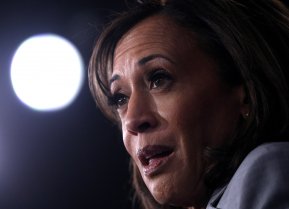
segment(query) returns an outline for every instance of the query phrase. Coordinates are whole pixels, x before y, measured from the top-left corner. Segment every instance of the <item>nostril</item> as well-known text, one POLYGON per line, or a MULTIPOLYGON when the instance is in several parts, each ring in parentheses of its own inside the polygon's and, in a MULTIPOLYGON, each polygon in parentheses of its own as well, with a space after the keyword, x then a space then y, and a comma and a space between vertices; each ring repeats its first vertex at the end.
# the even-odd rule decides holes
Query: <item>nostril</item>
POLYGON ((139 132, 143 132, 149 129, 151 126, 149 122, 145 122, 143 123, 138 126, 138 130, 139 132))

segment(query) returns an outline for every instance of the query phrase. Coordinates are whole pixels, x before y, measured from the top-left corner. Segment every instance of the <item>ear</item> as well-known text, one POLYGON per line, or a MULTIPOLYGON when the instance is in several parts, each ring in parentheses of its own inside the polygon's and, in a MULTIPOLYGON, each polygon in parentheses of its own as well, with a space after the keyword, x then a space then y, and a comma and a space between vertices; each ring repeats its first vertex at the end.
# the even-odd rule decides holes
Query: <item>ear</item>
POLYGON ((244 86, 242 85, 241 84, 238 88, 238 92, 240 104, 240 113, 243 118, 246 119, 248 118, 250 114, 249 97, 246 91, 244 86))

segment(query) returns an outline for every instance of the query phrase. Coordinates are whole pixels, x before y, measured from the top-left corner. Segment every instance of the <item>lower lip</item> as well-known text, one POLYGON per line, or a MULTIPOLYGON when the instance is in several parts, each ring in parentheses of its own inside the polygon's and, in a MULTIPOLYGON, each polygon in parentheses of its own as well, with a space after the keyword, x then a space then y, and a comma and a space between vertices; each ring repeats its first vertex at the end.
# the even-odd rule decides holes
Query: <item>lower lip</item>
POLYGON ((147 176, 151 176, 155 175, 161 171, 168 163, 168 162, 172 155, 172 152, 170 155, 158 158, 154 158, 149 160, 149 164, 145 166, 143 166, 144 170, 144 174, 147 176))

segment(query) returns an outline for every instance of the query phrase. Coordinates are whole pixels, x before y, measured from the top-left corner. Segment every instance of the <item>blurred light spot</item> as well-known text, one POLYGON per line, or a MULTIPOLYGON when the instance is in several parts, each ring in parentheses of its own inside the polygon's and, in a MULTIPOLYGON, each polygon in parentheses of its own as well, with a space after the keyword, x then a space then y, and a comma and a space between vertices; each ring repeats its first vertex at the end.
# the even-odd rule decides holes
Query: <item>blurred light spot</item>
POLYGON ((79 92, 83 82, 83 62, 80 54, 76 48, 67 40, 59 36, 51 34, 44 34, 31 37, 23 42, 16 51, 12 60, 11 69, 11 79, 13 88, 16 94, 21 101, 33 109, 41 111, 48 111, 61 109, 73 102, 79 92))

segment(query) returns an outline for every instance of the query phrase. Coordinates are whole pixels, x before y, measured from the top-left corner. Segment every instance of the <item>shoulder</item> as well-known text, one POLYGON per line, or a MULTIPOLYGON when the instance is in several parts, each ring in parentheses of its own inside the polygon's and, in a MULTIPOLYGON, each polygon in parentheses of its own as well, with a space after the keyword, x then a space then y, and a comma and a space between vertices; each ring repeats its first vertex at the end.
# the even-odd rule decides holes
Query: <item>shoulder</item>
POLYGON ((227 186, 216 208, 227 209, 267 209, 271 208, 278 209, 289 209, 289 142, 278 142, 274 143, 269 143, 261 145, 252 151, 243 161, 227 186))
POLYGON ((264 159, 269 160, 269 162, 265 162, 260 165, 266 165, 266 167, 273 161, 278 161, 273 163, 278 163, 278 164, 283 161, 287 162, 289 159, 289 142, 275 142, 273 143, 267 143, 259 146, 249 153, 240 166, 238 170, 241 169, 245 169, 242 167, 246 167, 252 165, 253 162, 259 161, 263 162, 264 159))

